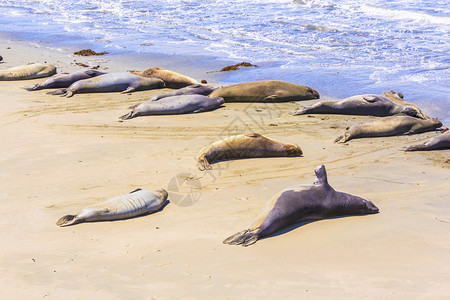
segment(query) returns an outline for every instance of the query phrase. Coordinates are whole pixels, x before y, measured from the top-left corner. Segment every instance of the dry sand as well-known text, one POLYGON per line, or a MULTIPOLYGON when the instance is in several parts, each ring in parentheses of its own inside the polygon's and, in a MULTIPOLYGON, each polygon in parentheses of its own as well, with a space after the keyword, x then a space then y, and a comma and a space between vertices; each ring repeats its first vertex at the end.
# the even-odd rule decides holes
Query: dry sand
MULTIPOLYGON (((299 103, 261 104, 230 103, 213 112, 185 115, 145 117, 119 122, 119 116, 128 112, 127 106, 139 103, 162 91, 148 91, 129 94, 80 94, 70 98, 46 95, 45 91, 27 92, 20 87, 44 81, 0 82, 0 124, 2 145, 0 149, 0 299, 255 299, 303 299, 448 299, 450 292, 450 151, 404 153, 400 147, 423 141, 439 133, 431 132, 420 135, 352 140, 346 145, 332 143, 350 125, 367 121, 371 117, 327 116, 291 116, 286 113, 297 107, 299 103), (314 168, 321 163, 326 165, 330 183, 335 189, 369 199, 380 208, 380 214, 324 220, 289 228, 280 234, 264 239, 247 248, 222 244, 223 239, 249 226, 272 195, 289 186, 300 183, 311 184, 314 179, 314 168), (138 187, 148 189, 167 188, 172 201, 162 212, 123 221, 88 223, 62 228, 54 225, 60 216, 79 212, 84 206, 126 193, 138 187), (213 172, 197 171, 196 160, 200 148, 230 134, 257 131, 273 139, 300 145, 304 152, 304 157, 237 160, 213 164, 213 172), (197 202, 189 206, 176 205, 180 196, 189 196, 189 186, 184 184, 178 194, 174 178, 178 175, 202 186, 193 195, 197 202)), ((206 70, 191 68, 177 69, 162 61, 136 62, 125 66, 126 59, 111 55, 93 58, 74 57, 69 49, 51 50, 4 38, 0 53, 5 59, 0 69, 31 62, 47 62, 57 65, 59 73, 79 70, 74 61, 99 65, 109 72, 160 66, 184 73, 198 79, 207 78, 206 70)))

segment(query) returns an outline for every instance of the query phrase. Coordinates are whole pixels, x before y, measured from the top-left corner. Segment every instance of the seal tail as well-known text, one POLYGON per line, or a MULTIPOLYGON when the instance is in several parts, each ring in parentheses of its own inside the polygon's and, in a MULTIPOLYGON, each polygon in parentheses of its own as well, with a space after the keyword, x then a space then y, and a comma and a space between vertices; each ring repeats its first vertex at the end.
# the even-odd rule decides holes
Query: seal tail
POLYGON ((346 133, 344 133, 344 134, 337 137, 334 142, 337 143, 346 143, 349 139, 350 141, 350 136, 346 133))
POLYGON ((299 108, 301 109, 298 109, 290 111, 290 114, 293 115, 302 115, 306 113, 306 110, 303 108, 299 108))
POLYGON ((28 91, 31 91, 40 90, 44 88, 39 84, 34 84, 36 85, 25 87, 22 88, 28 91))
POLYGON ((417 144, 419 145, 414 145, 404 148, 404 151, 408 152, 413 151, 421 151, 426 149, 426 145, 424 144, 417 144))
POLYGON ((132 111, 131 111, 128 113, 119 117, 122 120, 126 120, 131 119, 139 116, 138 115, 133 109, 132 111))
POLYGON ((224 244, 235 245, 242 245, 242 246, 246 247, 255 243, 259 238, 258 234, 257 233, 257 229, 251 230, 252 229, 248 229, 243 231, 242 231, 235 234, 229 237, 223 241, 224 244))
POLYGON ((206 158, 204 153, 198 159, 198 168, 200 171, 211 170, 212 170, 212 168, 210 164, 206 158))
POLYGON ((54 95, 60 95, 65 96, 67 93, 68 92, 66 88, 62 89, 60 89, 53 91, 47 92, 47 94, 54 95))
POLYGON ((79 223, 80 223, 84 220, 82 218, 78 218, 77 215, 66 215, 62 217, 55 223, 59 226, 62 227, 73 225, 79 223))

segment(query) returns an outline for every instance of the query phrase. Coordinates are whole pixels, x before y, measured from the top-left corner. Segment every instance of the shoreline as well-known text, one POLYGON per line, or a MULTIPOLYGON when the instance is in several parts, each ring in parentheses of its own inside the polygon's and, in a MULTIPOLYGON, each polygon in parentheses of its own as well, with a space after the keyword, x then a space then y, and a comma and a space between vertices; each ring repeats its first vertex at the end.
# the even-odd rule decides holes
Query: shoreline
MULTIPOLYGON (((217 111, 186 115, 146 117, 120 122, 117 117, 127 112, 128 106, 141 102, 162 91, 155 90, 123 95, 118 93, 82 94, 69 98, 45 95, 45 91, 27 92, 20 87, 41 82, 45 79, 0 83, 1 112, 0 125, 4 145, 0 151, 0 236, 4 245, 0 251, 0 281, 5 288, 0 291, 0 298, 32 299, 46 297, 53 299, 104 298, 206 299, 297 298, 302 297, 323 298, 378 299, 385 297, 400 299, 445 299, 450 293, 448 262, 450 258, 448 239, 449 224, 437 220, 450 221, 449 159, 448 150, 429 153, 404 153, 400 148, 429 138, 439 133, 431 132, 419 135, 353 140, 347 145, 334 144, 333 140, 349 126, 372 119, 371 117, 318 115, 312 116, 291 116, 285 113, 298 105, 294 103, 266 104, 229 103, 217 111), (357 195, 370 200, 381 209, 379 214, 331 219, 292 226, 247 248, 222 244, 223 239, 249 226, 268 200, 281 190, 295 184, 311 184, 314 179, 314 167, 325 163, 330 183, 336 190, 357 195), (186 173, 198 179, 202 186, 199 200, 186 208, 170 202, 161 212, 122 221, 86 223, 64 228, 54 225, 59 217, 140 187, 152 190, 165 187, 173 201, 177 187, 183 195, 190 192, 184 187, 170 185, 176 175, 186 173), (254 131, 283 142, 298 144, 304 152, 304 157, 249 159, 215 163, 210 173, 197 171, 195 158, 202 147, 226 135, 254 131)), ((129 56, 72 57, 71 52, 39 48, 1 38, 14 56, 1 54, 7 63, 0 64, 1 69, 37 60, 57 65, 59 74, 80 69, 74 62, 99 63, 109 71, 118 71, 143 65, 129 56)), ((155 57, 145 68, 157 66, 166 59, 167 65, 160 66, 200 79, 211 63, 222 63, 214 59, 201 66, 184 58, 155 57)), ((208 83, 219 83, 229 74, 209 73, 208 83)), ((307 106, 313 100, 299 102, 307 106)))

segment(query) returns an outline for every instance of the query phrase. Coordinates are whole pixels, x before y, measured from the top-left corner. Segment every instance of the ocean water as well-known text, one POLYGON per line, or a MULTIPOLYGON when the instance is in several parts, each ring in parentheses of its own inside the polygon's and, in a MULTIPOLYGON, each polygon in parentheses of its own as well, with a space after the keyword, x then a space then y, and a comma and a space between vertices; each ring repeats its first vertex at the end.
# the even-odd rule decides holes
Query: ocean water
POLYGON ((186 0, 182 1, 140 0, 128 1, 112 0, 0 0, 0 30, 43 41, 58 43, 69 43, 83 40, 96 43, 96 50, 104 50, 114 53, 161 53, 187 55, 205 55, 222 58, 236 63, 247 61, 261 66, 227 74, 223 82, 230 83, 267 79, 278 79, 311 86, 325 96, 341 98, 364 93, 380 93, 389 89, 404 93, 406 100, 420 106, 430 115, 439 118, 448 124, 450 120, 450 4, 448 0, 363 0, 359 1, 341 0, 300 0, 294 1, 272 0, 186 0))

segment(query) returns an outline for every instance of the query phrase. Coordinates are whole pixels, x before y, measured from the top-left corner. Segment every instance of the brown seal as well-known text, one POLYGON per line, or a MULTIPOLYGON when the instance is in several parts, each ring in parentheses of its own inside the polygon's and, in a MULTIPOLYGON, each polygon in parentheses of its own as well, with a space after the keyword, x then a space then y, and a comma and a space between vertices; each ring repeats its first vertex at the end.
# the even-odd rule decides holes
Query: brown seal
POLYGON ((164 81, 167 88, 179 89, 190 85, 197 84, 201 84, 197 80, 182 74, 159 67, 151 68, 143 71, 135 71, 130 73, 144 77, 149 77, 162 79, 164 81))
POLYGON ((212 169, 210 164, 218 161, 236 158, 247 158, 272 157, 301 156, 303 153, 299 146, 291 144, 287 144, 267 138, 257 133, 252 133, 250 134, 232 136, 215 142, 203 148, 200 152, 198 159, 198 166, 199 170, 203 171, 207 169, 212 169))
POLYGON ((355 125, 348 128, 344 134, 338 137, 335 141, 336 142, 344 143, 352 139, 368 137, 382 137, 398 135, 404 135, 421 133, 434 130, 442 126, 441 122, 435 119, 421 119, 409 116, 391 116, 387 117, 383 117, 367 123, 355 125))
POLYGON ((52 65, 43 64, 39 63, 35 63, 27 65, 19 66, 4 70, 0 70, 0 81, 24 80, 41 78, 46 77, 53 76, 56 72, 56 68, 52 65))
POLYGON ((313 89, 309 87, 278 80, 265 80, 263 81, 256 81, 241 83, 220 88, 211 93, 209 96, 214 97, 221 97, 227 102, 285 102, 292 101, 309 100, 319 98, 319 93, 313 89))

